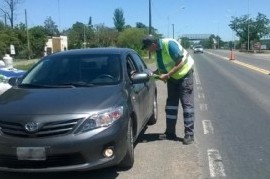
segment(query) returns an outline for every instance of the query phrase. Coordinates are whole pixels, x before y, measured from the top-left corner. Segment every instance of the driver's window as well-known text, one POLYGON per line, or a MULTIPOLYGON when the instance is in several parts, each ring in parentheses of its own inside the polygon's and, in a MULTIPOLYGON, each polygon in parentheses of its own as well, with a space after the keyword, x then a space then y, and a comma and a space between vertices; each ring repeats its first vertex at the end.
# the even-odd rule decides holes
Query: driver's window
POLYGON ((127 72, 129 77, 131 77, 136 71, 136 69, 130 57, 128 57, 127 60, 127 72))

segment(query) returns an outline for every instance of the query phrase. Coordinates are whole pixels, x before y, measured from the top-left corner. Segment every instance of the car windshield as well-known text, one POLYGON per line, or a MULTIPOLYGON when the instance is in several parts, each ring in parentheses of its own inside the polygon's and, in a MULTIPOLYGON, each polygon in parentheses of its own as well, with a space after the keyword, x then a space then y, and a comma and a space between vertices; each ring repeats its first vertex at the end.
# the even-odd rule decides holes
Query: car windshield
POLYGON ((121 70, 120 55, 94 55, 67 55, 47 57, 40 61, 25 77, 22 81, 20 85, 22 87, 80 87, 98 85, 102 85, 119 84, 121 77, 121 70))

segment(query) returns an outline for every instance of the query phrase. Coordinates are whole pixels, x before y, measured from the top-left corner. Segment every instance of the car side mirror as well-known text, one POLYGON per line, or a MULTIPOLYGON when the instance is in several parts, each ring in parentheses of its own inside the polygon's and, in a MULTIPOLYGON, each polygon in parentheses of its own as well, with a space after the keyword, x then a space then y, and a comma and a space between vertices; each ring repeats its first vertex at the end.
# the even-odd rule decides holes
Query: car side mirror
POLYGON ((18 86, 19 82, 20 84, 21 78, 16 77, 12 77, 8 80, 8 84, 12 86, 18 86))
POLYGON ((149 75, 146 73, 136 73, 132 75, 131 78, 133 84, 145 83, 145 82, 149 81, 149 75))

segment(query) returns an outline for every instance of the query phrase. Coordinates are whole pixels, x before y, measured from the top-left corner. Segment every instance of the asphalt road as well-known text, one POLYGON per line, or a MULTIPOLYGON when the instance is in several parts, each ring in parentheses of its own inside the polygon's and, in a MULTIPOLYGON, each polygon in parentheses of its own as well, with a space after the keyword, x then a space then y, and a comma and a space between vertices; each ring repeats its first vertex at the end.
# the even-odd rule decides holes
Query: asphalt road
POLYGON ((220 56, 228 57, 229 53, 212 51, 209 53, 194 55, 196 62, 196 74, 197 92, 198 96, 197 101, 198 108, 197 119, 201 121, 196 123, 202 127, 200 127, 202 135, 197 135, 198 145, 200 153, 200 161, 206 165, 208 162, 208 167, 203 168, 203 172, 209 170, 209 174, 202 172, 202 178, 212 177, 217 178, 225 177, 228 178, 243 178, 247 179, 251 178, 270 178, 270 132, 269 128, 270 124, 270 103, 269 99, 270 93, 270 76, 262 71, 249 68, 248 64, 262 68, 267 68, 270 64, 268 55, 240 54, 236 54, 236 59, 245 63, 245 65, 240 65, 224 58, 220 58, 220 56))
POLYGON ((173 178, 177 179, 236 178, 243 178, 247 179, 251 178, 270 178, 270 132, 269 128, 270 124, 270 103, 269 99, 270 93, 270 76, 259 70, 254 70, 245 64, 249 64, 260 69, 267 69, 270 64, 269 56, 245 54, 240 53, 235 54, 236 60, 245 63, 241 64, 227 60, 230 55, 228 51, 209 51, 203 54, 192 54, 195 60, 195 114, 196 118, 195 127, 195 143, 188 146, 183 145, 181 141, 183 136, 183 126, 182 113, 180 109, 177 126, 177 134, 180 138, 176 141, 160 140, 159 135, 165 131, 165 117, 164 108, 166 97, 166 85, 162 82, 157 82, 158 88, 159 119, 157 124, 153 126, 149 126, 142 134, 137 142, 135 149, 135 163, 132 169, 125 171, 121 171, 114 167, 90 172, 46 173, 0 173, 0 179, 57 179, 61 178, 70 179, 93 179, 98 178, 111 179, 115 178, 124 179, 143 179, 147 178, 164 179, 169 179, 173 178))

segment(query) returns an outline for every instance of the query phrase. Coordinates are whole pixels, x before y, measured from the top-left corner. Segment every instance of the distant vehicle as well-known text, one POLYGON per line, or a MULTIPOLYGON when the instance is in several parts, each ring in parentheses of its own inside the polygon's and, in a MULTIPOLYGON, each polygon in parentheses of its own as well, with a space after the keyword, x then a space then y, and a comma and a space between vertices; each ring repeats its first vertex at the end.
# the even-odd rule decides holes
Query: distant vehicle
POLYGON ((196 53, 204 53, 204 50, 202 46, 201 45, 197 45, 193 47, 193 52, 196 53))
POLYGON ((25 72, 24 70, 21 70, 13 68, 10 69, 6 68, 0 68, 0 75, 6 77, 6 78, 17 77, 23 76, 25 72))
POLYGON ((9 68, 1 67, 0 70, 0 95, 10 88, 11 88, 11 85, 8 84, 8 79, 12 77, 20 77, 24 75, 25 73, 25 71, 24 70, 20 70, 13 68, 9 68))
POLYGON ((65 51, 49 55, 40 60, 21 78, 9 78, 9 83, 13 86, 0 96, 0 170, 4 171, 33 172, 45 172, 89 170, 117 165, 126 168, 132 167, 134 160, 134 144, 141 131, 147 125, 154 125, 157 120, 157 91, 154 79, 150 78, 151 73, 142 59, 134 50, 123 48, 91 48, 65 51))

